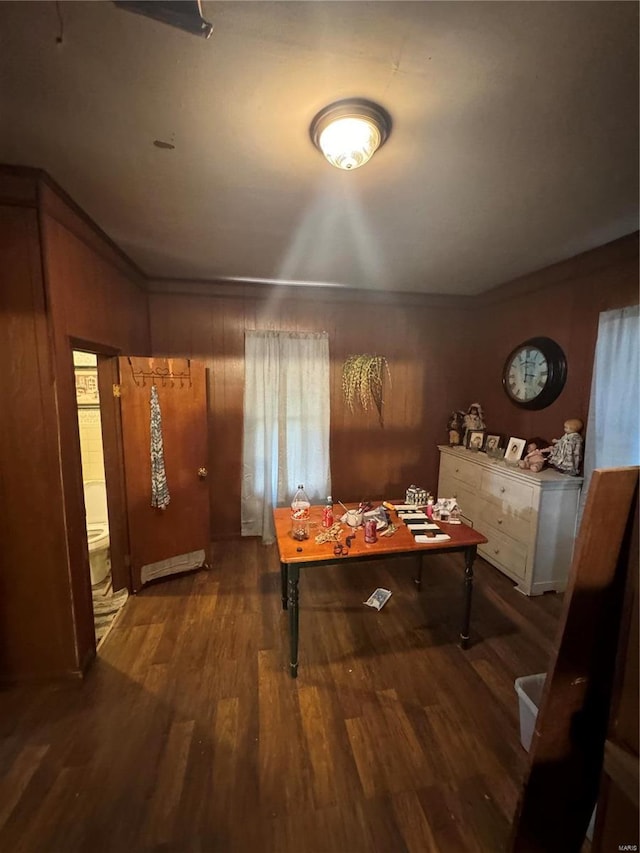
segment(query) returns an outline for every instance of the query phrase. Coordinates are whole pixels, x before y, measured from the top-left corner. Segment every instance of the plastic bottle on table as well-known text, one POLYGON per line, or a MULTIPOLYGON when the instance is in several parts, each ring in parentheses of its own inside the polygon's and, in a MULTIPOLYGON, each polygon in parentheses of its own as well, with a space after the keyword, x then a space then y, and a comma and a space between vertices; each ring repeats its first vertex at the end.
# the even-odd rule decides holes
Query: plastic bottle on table
POLYGON ((433 496, 429 493, 427 498, 426 509, 426 514, 429 520, 433 520, 433 516, 434 500, 433 496))
POLYGON ((309 538, 309 524, 310 502, 304 489, 304 485, 300 484, 297 489, 291 504, 291 513, 292 525, 291 534, 294 539, 301 540, 309 538))
POLYGON ((334 521, 333 506, 333 500, 330 494, 327 499, 327 502, 323 510, 322 524, 324 528, 329 528, 333 525, 334 521))

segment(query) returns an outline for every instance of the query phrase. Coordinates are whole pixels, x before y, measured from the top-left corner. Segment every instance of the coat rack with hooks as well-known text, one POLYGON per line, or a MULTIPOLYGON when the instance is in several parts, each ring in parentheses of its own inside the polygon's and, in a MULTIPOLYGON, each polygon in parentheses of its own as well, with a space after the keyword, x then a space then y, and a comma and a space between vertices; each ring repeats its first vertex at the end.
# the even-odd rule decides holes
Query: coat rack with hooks
POLYGON ((175 387, 178 382, 180 388, 191 387, 192 383, 191 374, 191 359, 148 359, 148 368, 136 368, 129 356, 128 360, 134 382, 139 387, 146 387, 148 380, 153 386, 161 382, 161 387, 175 387), (174 369, 174 361, 179 361, 186 365, 184 370, 174 369))

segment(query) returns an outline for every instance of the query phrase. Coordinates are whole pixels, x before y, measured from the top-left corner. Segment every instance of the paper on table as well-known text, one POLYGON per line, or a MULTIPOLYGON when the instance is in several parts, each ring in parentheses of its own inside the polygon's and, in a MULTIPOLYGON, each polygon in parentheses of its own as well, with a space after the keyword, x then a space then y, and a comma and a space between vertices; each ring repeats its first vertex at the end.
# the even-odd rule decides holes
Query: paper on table
POLYGON ((441 533, 431 537, 424 535, 416 535, 414 538, 416 543, 425 544, 433 544, 437 542, 446 540, 450 540, 452 538, 447 534, 441 533))
POLYGON ((409 520, 405 520, 405 523, 412 531, 417 530, 428 530, 439 531, 440 529, 436 524, 429 522, 420 521, 414 522, 409 520))
POLYGON ((401 519, 406 520, 427 520, 428 516, 423 512, 417 512, 399 512, 398 514, 401 519))
POLYGON ((394 504, 393 507, 397 512, 408 511, 414 511, 420 508, 415 504, 394 504))

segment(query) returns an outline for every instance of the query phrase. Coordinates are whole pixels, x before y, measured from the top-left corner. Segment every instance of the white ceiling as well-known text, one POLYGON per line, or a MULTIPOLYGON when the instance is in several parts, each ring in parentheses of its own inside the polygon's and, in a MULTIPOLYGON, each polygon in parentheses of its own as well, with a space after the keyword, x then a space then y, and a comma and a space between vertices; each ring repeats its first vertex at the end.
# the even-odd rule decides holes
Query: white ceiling
POLYGON ((204 2, 204 17, 215 25, 212 37, 205 40, 102 2, 0 2, 0 161, 44 168, 151 277, 272 280, 430 293, 474 294, 634 231, 638 226, 638 3, 628 2, 204 2), (309 140, 309 123, 320 107, 347 96, 365 97, 383 104, 394 120, 390 138, 368 165, 352 173, 329 166, 309 140), (156 148, 154 139, 174 144, 173 150, 156 148))

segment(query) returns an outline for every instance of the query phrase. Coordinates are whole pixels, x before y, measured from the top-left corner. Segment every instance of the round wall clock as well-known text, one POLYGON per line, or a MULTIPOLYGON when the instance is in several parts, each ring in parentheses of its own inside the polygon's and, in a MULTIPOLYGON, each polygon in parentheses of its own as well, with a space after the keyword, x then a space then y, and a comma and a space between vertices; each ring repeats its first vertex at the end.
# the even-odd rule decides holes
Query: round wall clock
POLYGON ((515 405, 529 409, 543 409, 556 400, 564 386, 567 374, 567 364, 564 352, 556 342, 547 337, 536 337, 528 340, 517 346, 507 357, 503 370, 502 382, 506 394, 515 405))

